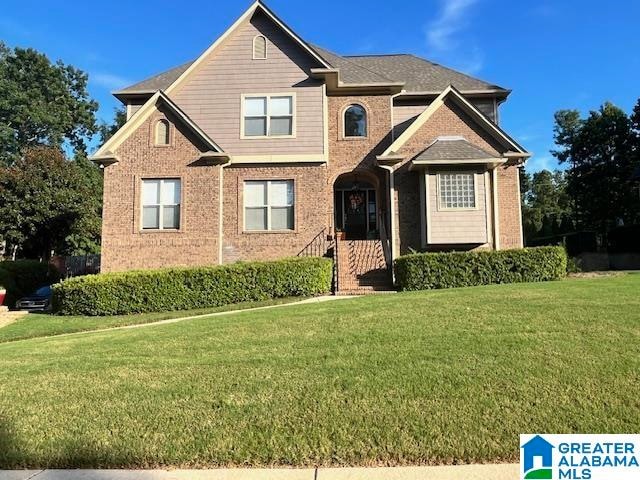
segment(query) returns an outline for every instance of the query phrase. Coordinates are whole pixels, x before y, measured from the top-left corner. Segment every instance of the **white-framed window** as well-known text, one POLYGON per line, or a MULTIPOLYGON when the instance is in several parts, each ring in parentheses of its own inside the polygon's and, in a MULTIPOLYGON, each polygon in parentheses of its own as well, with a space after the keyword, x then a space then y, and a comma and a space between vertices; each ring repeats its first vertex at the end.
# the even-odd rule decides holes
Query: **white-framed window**
POLYGON ((181 186, 181 179, 144 179, 142 182, 142 230, 176 230, 180 228, 181 186))
POLYGON ((457 172, 453 173, 438 173, 439 197, 439 204, 441 209, 476 209, 476 203, 475 174, 471 172, 457 172))
POLYGON ((272 180, 258 181, 252 180, 244 182, 244 231, 273 231, 294 230, 294 180, 272 180))
POLYGON ((367 114, 365 108, 358 104, 352 104, 344 111, 344 137, 348 138, 367 137, 367 114))
POLYGON ((242 99, 243 114, 242 137, 247 138, 276 137, 290 137, 295 135, 295 95, 279 95, 245 95, 242 99))
POLYGON ((262 60, 267 58, 267 42, 265 37, 261 35, 256 35, 253 40, 253 60, 262 60))
POLYGON ((170 144, 170 125, 167 120, 161 119, 156 122, 155 129, 155 145, 164 146, 170 144))

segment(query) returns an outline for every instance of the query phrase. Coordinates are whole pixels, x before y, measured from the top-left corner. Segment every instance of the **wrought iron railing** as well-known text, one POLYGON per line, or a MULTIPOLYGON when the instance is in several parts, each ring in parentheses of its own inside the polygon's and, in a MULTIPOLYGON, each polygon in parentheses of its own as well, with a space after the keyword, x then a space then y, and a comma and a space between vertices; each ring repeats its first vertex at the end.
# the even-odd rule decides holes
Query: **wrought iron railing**
POLYGON ((333 236, 329 234, 328 229, 324 227, 298 254, 298 256, 312 256, 325 257, 323 256, 333 257, 333 251, 335 244, 333 236))

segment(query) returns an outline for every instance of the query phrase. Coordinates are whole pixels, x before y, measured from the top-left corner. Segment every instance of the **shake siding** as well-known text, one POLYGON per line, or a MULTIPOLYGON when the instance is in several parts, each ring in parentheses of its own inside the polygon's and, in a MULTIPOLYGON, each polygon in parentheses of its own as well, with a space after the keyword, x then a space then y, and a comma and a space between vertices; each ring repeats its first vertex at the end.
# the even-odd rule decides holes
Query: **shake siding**
POLYGON ((172 95, 175 102, 215 141, 227 152, 237 155, 272 154, 322 154, 324 149, 323 94, 321 83, 309 78, 309 69, 320 66, 272 22, 261 13, 257 13, 249 22, 239 28, 172 95), (272 138, 240 139, 241 109, 241 95, 246 94, 296 93, 296 137, 283 139, 272 138), (264 35, 267 40, 267 60, 253 60, 253 40, 256 35, 264 35))
POLYGON ((430 211, 430 225, 426 225, 430 233, 430 244, 485 244, 488 240, 486 214, 486 197, 484 176, 482 171, 477 170, 475 177, 475 186, 477 194, 477 210, 439 210, 438 205, 439 192, 436 172, 428 173, 429 189, 429 196, 427 200, 427 207, 430 211))

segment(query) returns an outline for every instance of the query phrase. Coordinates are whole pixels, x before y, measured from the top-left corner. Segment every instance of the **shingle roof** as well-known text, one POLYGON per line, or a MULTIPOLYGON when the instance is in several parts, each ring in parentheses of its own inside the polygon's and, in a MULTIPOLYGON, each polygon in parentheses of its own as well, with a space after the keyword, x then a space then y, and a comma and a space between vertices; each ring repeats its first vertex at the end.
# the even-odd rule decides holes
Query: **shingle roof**
POLYGON ((382 75, 395 81, 402 81, 406 83, 405 89, 410 92, 442 92, 450 83, 460 91, 479 90, 505 90, 501 87, 481 80, 410 54, 390 55, 346 56, 342 57, 360 66, 377 72, 382 75))
POLYGON ((462 138, 455 137, 453 138, 439 138, 422 152, 413 160, 420 161, 448 160, 452 161, 477 160, 491 159, 495 157, 478 147, 471 144, 462 138))
POLYGON ((310 45, 310 47, 328 63, 333 67, 340 70, 340 78, 345 84, 364 83, 388 83, 395 81, 390 78, 385 76, 365 66, 362 66, 345 57, 341 56, 323 48, 315 45, 310 45))
POLYGON ((147 92, 153 93, 158 90, 164 90, 182 75, 183 72, 187 70, 194 61, 191 61, 154 76, 148 78, 128 87, 122 89, 114 93, 121 94, 147 92))
MULTIPOLYGON (((410 54, 355 56, 341 56, 325 49, 314 45, 308 45, 332 67, 340 70, 340 79, 346 84, 367 83, 365 84, 379 83, 386 84, 394 82, 405 82, 405 90, 409 92, 442 92, 450 83, 460 91, 483 90, 506 90, 498 86, 475 78, 410 54)), ((116 96, 144 92, 152 93, 161 89, 165 89, 175 81, 194 62, 189 62, 149 78, 116 92, 116 96)))

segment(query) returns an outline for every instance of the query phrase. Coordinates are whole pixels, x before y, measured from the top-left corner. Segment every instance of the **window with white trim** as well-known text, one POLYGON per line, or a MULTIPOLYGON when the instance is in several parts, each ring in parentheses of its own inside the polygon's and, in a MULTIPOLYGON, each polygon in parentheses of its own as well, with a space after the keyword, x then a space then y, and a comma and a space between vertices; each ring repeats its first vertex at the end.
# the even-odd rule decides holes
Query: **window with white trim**
POLYGON ((245 96, 243 105, 244 117, 244 137, 293 136, 294 116, 294 97, 291 95, 275 95, 273 96, 245 96))
POLYGON ((440 207, 444 209, 473 209, 476 207, 475 182, 475 177, 474 173, 438 173, 439 185, 439 195, 440 207))
POLYGON ((244 226, 246 231, 271 231, 294 230, 294 182, 290 180, 271 180, 267 181, 244 181, 244 226))
POLYGON ((181 184, 180 179, 146 179, 142 181, 142 226, 143 230, 176 230, 180 228, 181 184))
POLYGON ((253 59, 267 59, 267 42, 265 36, 259 35, 253 38, 253 59))

